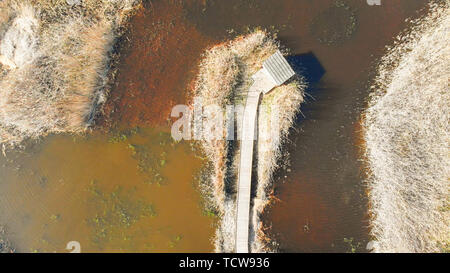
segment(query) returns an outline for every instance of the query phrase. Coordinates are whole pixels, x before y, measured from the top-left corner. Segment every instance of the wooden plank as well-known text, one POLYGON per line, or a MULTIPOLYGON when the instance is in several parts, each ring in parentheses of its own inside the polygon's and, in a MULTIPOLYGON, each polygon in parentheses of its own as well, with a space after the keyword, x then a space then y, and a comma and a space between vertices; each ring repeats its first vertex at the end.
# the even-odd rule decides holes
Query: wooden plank
POLYGON ((251 182, 253 155, 253 150, 255 138, 255 131, 257 124, 257 114, 259 99, 262 93, 266 93, 273 89, 276 85, 281 85, 295 74, 294 72, 280 52, 278 51, 264 63, 264 67, 253 76, 254 82, 248 92, 243 118, 241 134, 241 149, 239 166, 236 223, 236 244, 235 248, 237 253, 249 253, 250 208, 251 196, 251 182))
POLYGON ((292 69, 287 61, 282 55, 280 51, 277 51, 276 53, 271 56, 264 62, 263 67, 265 68, 276 84, 277 86, 281 85, 293 76, 295 73, 292 69))

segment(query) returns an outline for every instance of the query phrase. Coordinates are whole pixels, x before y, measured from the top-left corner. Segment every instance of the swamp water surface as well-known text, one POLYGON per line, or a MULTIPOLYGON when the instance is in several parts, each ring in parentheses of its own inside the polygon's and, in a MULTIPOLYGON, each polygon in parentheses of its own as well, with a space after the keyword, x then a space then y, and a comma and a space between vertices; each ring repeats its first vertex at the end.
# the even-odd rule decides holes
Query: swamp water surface
POLYGON ((378 59, 383 56, 385 46, 391 45, 395 37, 407 27, 406 18, 418 18, 422 9, 426 7, 428 0, 396 0, 382 1, 381 6, 371 6, 362 0, 337 1, 333 0, 273 0, 251 1, 232 0, 226 1, 212 0, 193 7, 189 17, 201 31, 217 39, 223 39, 256 27, 277 31, 277 35, 282 45, 289 49, 292 59, 299 62, 303 74, 311 84, 305 102, 301 107, 302 112, 290 135, 285 147, 290 163, 276 173, 274 181, 274 201, 264 212, 264 228, 280 252, 364 252, 369 239, 369 227, 368 202, 364 184, 365 175, 361 152, 362 148, 359 122, 369 94, 370 81, 374 74, 378 59))
POLYGON ((106 133, 102 130, 81 137, 63 136, 48 136, 38 143, 29 144, 24 152, 8 152, 7 158, 0 157, 0 225, 6 225, 8 236, 18 251, 63 252, 68 241, 80 241, 82 251, 206 252, 213 251, 214 219, 203 212, 195 178, 204 162, 192 151, 190 143, 173 143, 169 135, 168 116, 173 105, 186 102, 188 87, 192 81, 201 53, 209 46, 257 27, 277 30, 280 42, 298 56, 309 53, 315 61, 303 63, 307 77, 314 84, 307 92, 311 95, 301 109, 304 117, 300 117, 285 147, 290 159, 290 165, 278 171, 274 180, 275 200, 264 214, 264 225, 280 251, 296 252, 323 251, 363 251, 368 240, 369 221, 365 191, 363 165, 360 159, 359 117, 368 95, 367 87, 377 61, 384 53, 384 46, 392 43, 394 37, 407 26, 404 19, 418 16, 418 11, 428 3, 424 0, 383 0, 381 6, 370 6, 363 0, 334 1, 330 0, 276 0, 246 1, 242 0, 178 1, 148 1, 130 22, 130 29, 121 41, 119 68, 111 96, 105 107, 105 118, 98 121, 99 126, 123 129, 106 133), (314 63, 319 70, 308 67, 314 63))
POLYGON ((183 252, 189 251, 204 252, 213 250, 210 240, 213 232, 213 219, 202 212, 199 193, 196 189, 195 178, 203 161, 196 157, 188 143, 174 143, 168 132, 154 129, 141 129, 110 136, 98 135, 91 135, 84 137, 52 136, 20 153, 7 155, 12 161, 7 162, 2 158, 0 189, 0 199, 1 223, 7 223, 7 232, 18 251, 62 252, 69 241, 79 241, 82 251, 183 252))

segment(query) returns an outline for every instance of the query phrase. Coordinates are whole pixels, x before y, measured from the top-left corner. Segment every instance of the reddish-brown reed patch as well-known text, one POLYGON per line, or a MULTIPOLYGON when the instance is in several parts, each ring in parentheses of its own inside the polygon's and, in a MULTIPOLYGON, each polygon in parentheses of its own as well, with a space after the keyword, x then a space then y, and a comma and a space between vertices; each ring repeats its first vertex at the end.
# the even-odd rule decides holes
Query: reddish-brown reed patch
POLYGON ((182 6, 179 1, 157 1, 144 5, 131 20, 129 29, 122 39, 126 43, 121 50, 118 74, 108 100, 103 110, 104 115, 98 123, 102 126, 110 127, 119 125, 134 126, 143 126, 148 125, 153 126, 164 125, 169 118, 171 109, 174 105, 185 103, 187 92, 187 86, 199 61, 202 51, 210 44, 210 40, 197 31, 186 19, 182 6))

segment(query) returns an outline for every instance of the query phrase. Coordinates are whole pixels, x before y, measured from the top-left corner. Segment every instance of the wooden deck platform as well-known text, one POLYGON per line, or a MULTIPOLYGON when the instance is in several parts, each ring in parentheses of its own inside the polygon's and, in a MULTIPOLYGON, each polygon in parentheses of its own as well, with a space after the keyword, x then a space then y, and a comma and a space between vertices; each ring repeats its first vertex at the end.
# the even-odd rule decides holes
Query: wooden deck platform
POLYGON ((282 84, 292 77, 295 73, 284 58, 278 50, 277 52, 264 62, 263 68, 253 76, 254 83, 250 88, 247 96, 243 118, 241 134, 241 150, 239 166, 237 203, 236 236, 236 253, 249 253, 249 234, 251 194, 251 182, 253 155, 253 150, 255 138, 255 132, 257 121, 257 113, 260 96, 269 92, 275 87, 282 84))

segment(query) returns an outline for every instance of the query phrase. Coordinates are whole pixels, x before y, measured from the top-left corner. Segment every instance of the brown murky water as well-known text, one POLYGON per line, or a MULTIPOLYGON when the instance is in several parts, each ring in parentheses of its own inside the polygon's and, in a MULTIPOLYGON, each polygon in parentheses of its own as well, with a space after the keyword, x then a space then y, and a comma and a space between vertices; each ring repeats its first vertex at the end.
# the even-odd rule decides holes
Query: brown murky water
POLYGON ((204 49, 213 44, 212 40, 198 31, 190 21, 186 20, 186 12, 183 8, 182 1, 159 1, 146 1, 144 5, 131 20, 129 29, 121 40, 121 49, 120 68, 117 75, 116 83, 112 92, 112 97, 107 102, 104 108, 104 115, 98 122, 100 126, 115 126, 124 124, 128 126, 143 125, 170 125, 169 120, 170 111, 175 104, 185 104, 188 87, 195 75, 197 64, 204 49))
POLYGON ((8 158, 0 158, 0 225, 6 225, 8 237, 19 251, 59 252, 64 250, 68 241, 79 241, 83 252, 112 251, 151 252, 209 252, 213 250, 212 238, 214 230, 214 219, 203 211, 195 177, 202 166, 202 161, 191 149, 190 143, 173 143, 169 133, 168 118, 172 106, 185 101, 187 86, 194 72, 201 53, 208 42, 186 19, 180 1, 153 1, 146 3, 130 21, 130 29, 121 39, 117 51, 120 55, 116 80, 102 117, 97 120, 97 133, 85 137, 51 136, 36 144, 30 144, 24 152, 8 153, 8 158), (136 125, 144 129, 136 130, 136 125))
POLYGON ((382 0, 382 6, 368 6, 364 0, 347 0, 342 7, 333 0, 202 0, 196 1, 156 0, 148 2, 131 21, 131 28, 122 39, 121 57, 115 85, 105 109, 105 115, 98 123, 99 128, 121 128, 124 133, 99 132, 85 137, 49 136, 40 143, 31 145, 22 153, 8 153, 8 160, 0 156, 0 224, 6 224, 9 237, 19 251, 64 251, 67 241, 79 241, 83 251, 122 251, 203 252, 212 251, 213 219, 203 214, 194 177, 203 163, 191 150, 190 143, 173 143, 167 135, 169 110, 176 104, 185 102, 188 88, 201 54, 205 48, 224 39, 235 36, 255 27, 277 30, 279 39, 295 55, 311 52, 326 72, 309 92, 312 97, 301 107, 305 118, 300 118, 285 149, 290 153, 291 166, 278 171, 275 182, 275 201, 265 213, 264 220, 270 235, 278 242, 280 251, 296 252, 323 251, 363 251, 368 239, 367 202, 364 191, 362 165, 359 159, 358 120, 367 96, 367 86, 376 60, 382 55, 384 47, 406 26, 404 19, 417 15, 417 11, 426 4, 426 0, 382 0), (134 132, 135 125, 147 128, 134 132))
MULTIPOLYGON (((290 153, 291 166, 278 171, 275 181, 275 201, 264 213, 265 226, 270 228, 267 234, 278 242, 280 252, 339 252, 364 251, 368 240, 369 223, 367 212, 368 205, 363 182, 364 177, 363 166, 360 160, 359 117, 367 99, 369 82, 378 58, 382 56, 384 47, 392 43, 394 37, 406 27, 405 18, 418 17, 418 11, 425 7, 428 1, 422 0, 396 0, 382 1, 382 6, 370 6, 363 0, 344 1, 324 0, 246 1, 231 0, 227 1, 207 1, 202 5, 192 6, 191 20, 205 33, 217 38, 232 36, 257 26, 278 31, 278 36, 283 45, 290 49, 293 55, 311 53, 326 73, 308 92, 312 96, 302 107, 304 118, 300 118, 290 136, 286 150, 290 153), (225 29, 232 34, 225 34, 225 29)), ((312 74, 309 80, 317 82, 319 75, 312 74)), ((311 63, 305 63, 305 68, 309 69, 311 63)))
POLYGON ((43 142, 27 149, 25 153, 7 154, 11 161, 5 163, 0 169, 2 176, 0 183, 0 199, 1 223, 7 223, 9 236, 19 251, 59 252, 64 250, 68 241, 79 241, 84 252, 105 251, 160 252, 212 252, 211 238, 213 230, 213 219, 203 214, 194 178, 201 166, 202 160, 196 157, 188 143, 174 143, 167 131, 152 129, 139 129, 115 135, 92 135, 85 137, 54 136, 46 138, 43 142))
MULTIPOLYGON (((280 201, 275 203, 266 213, 266 225, 272 224, 272 235, 280 244, 280 251, 319 252, 343 252, 364 251, 368 240, 369 223, 367 212, 368 206, 363 181, 364 177, 363 166, 360 161, 359 130, 358 122, 368 94, 368 83, 375 67, 376 60, 382 56, 384 46, 392 43, 392 37, 396 36, 407 25, 403 22, 408 17, 417 15, 416 10, 426 5, 427 1, 384 1, 380 7, 369 6, 363 1, 346 1, 354 9, 358 24, 355 33, 347 40, 338 45, 332 46, 320 44, 308 32, 299 21, 294 24, 292 29, 299 29, 298 38, 294 39, 295 35, 286 34, 287 39, 292 44, 299 44, 292 48, 298 53, 312 51, 326 71, 324 76, 311 93, 314 98, 301 108, 306 118, 300 121, 290 138, 289 152, 292 160, 291 173, 281 172, 275 184, 276 196, 280 201)), ((307 22, 314 19, 325 7, 312 7, 311 14, 303 13, 292 17, 303 18, 307 22)))

